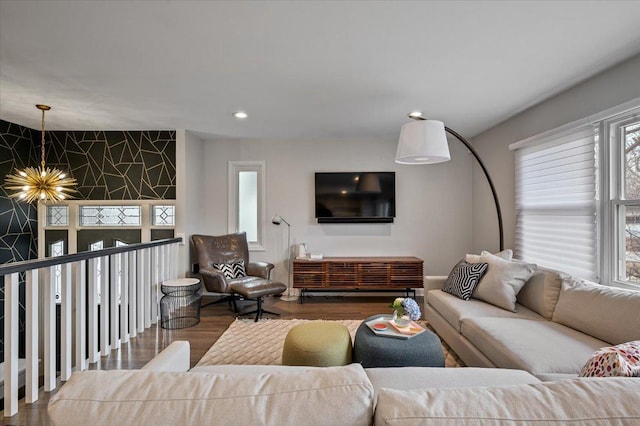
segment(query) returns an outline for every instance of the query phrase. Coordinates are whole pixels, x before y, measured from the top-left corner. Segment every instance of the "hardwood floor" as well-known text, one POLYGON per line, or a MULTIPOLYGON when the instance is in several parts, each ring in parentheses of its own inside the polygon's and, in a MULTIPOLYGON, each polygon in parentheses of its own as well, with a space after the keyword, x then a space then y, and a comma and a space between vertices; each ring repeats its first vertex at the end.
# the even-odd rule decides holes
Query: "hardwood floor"
MULTIPOLYGON (((122 346, 120 350, 112 352, 89 368, 106 370, 113 369, 137 369, 141 367, 172 342, 176 340, 186 340, 190 342, 191 350, 191 366, 195 365, 211 346, 236 318, 226 304, 210 305, 202 309, 200 323, 193 327, 179 330, 167 330, 154 326, 122 346)), ((266 314, 264 318, 295 319, 322 319, 329 320, 352 319, 362 319, 378 313, 390 313, 389 305, 398 294, 391 293, 373 297, 361 296, 350 297, 347 292, 344 296, 328 296, 318 295, 305 298, 305 303, 281 301, 277 298, 266 298, 264 308, 281 314, 280 318, 266 314)), ((12 417, 2 418, 2 425, 50 425, 46 410, 49 399, 55 392, 45 392, 41 390, 39 399, 36 403, 26 404, 21 400, 18 414, 12 417)), ((255 304, 239 303, 240 310, 252 310, 255 304)), ((422 306, 422 297, 418 297, 417 302, 422 306)))

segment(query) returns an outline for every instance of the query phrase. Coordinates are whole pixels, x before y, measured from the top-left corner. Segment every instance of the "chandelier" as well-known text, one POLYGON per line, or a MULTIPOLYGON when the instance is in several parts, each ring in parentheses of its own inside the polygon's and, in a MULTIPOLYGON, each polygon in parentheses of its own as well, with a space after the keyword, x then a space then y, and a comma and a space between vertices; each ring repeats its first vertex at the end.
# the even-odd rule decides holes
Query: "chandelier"
POLYGON ((35 106, 42 111, 41 163, 40 168, 28 167, 23 170, 17 170, 16 174, 6 176, 5 185, 8 190, 17 191, 9 196, 31 203, 36 200, 43 201, 59 201, 69 198, 73 198, 69 193, 77 191, 72 188, 78 185, 75 178, 67 177, 65 173, 55 168, 52 169, 45 166, 45 111, 52 109, 48 106, 39 104, 35 106))

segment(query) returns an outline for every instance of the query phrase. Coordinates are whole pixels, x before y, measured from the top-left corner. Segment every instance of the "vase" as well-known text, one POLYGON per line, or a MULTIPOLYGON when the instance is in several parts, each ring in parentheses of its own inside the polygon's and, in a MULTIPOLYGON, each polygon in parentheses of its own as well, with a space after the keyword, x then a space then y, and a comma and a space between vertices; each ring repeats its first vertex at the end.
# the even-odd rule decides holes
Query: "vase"
POLYGON ((392 319, 398 326, 403 327, 409 326, 411 321, 410 318, 405 315, 402 315, 398 313, 399 312, 394 310, 392 319))

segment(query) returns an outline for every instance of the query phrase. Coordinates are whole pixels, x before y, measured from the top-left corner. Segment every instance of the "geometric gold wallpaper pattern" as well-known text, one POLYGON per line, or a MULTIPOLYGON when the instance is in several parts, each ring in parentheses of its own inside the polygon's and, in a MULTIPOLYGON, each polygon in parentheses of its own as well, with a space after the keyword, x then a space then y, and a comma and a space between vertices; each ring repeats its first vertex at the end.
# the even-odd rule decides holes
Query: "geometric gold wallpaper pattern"
MULTIPOLYGON (((37 258, 37 210, 36 205, 19 202, 10 197, 3 184, 0 190, 0 264, 37 258)), ((2 183, 8 173, 15 173, 16 168, 22 169, 34 163, 31 150, 32 142, 32 130, 28 128, 0 120, 0 178, 2 183)))
POLYGON ((176 193, 175 131, 57 131, 48 133, 51 143, 47 145, 47 164, 65 170, 69 170, 71 176, 78 180, 78 193, 73 194, 76 199, 93 200, 131 200, 154 199, 175 199, 176 193))
MULTIPOLYGON (((11 198, 2 184, 0 188, 0 263, 7 263, 37 258, 37 209, 35 205, 19 202, 11 198)), ((31 129, 4 121, 0 120, 0 178, 2 183, 7 174, 14 173, 16 168, 22 169, 27 166, 33 165, 35 161, 31 151, 33 135, 31 129)), ((24 285, 20 285, 19 304, 19 351, 22 356, 24 352, 24 321, 25 317, 24 300, 24 285)), ((0 276, 0 322, 4 323, 4 279, 0 276)), ((4 326, 0 331, 0 361, 4 361, 4 326)), ((25 281, 21 275, 21 284, 25 281)))

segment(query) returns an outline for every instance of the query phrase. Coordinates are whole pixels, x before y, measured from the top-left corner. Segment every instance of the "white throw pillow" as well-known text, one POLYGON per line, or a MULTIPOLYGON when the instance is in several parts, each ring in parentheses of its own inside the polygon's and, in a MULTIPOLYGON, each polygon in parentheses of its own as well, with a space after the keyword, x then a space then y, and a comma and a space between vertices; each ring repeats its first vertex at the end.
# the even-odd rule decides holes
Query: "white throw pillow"
MULTIPOLYGON (((504 250, 494 254, 496 256, 508 261, 512 260, 513 255, 513 251, 510 249, 506 249, 504 250)), ((465 257, 465 261, 469 263, 480 263, 480 255, 472 254, 466 254, 465 257)), ((486 251, 482 251, 483 253, 486 251)))
POLYGON ((472 297, 513 312, 516 312, 516 296, 527 280, 529 279, 536 269, 536 265, 518 262, 510 262, 483 250, 480 257, 480 261, 489 265, 487 271, 475 289, 472 297))

